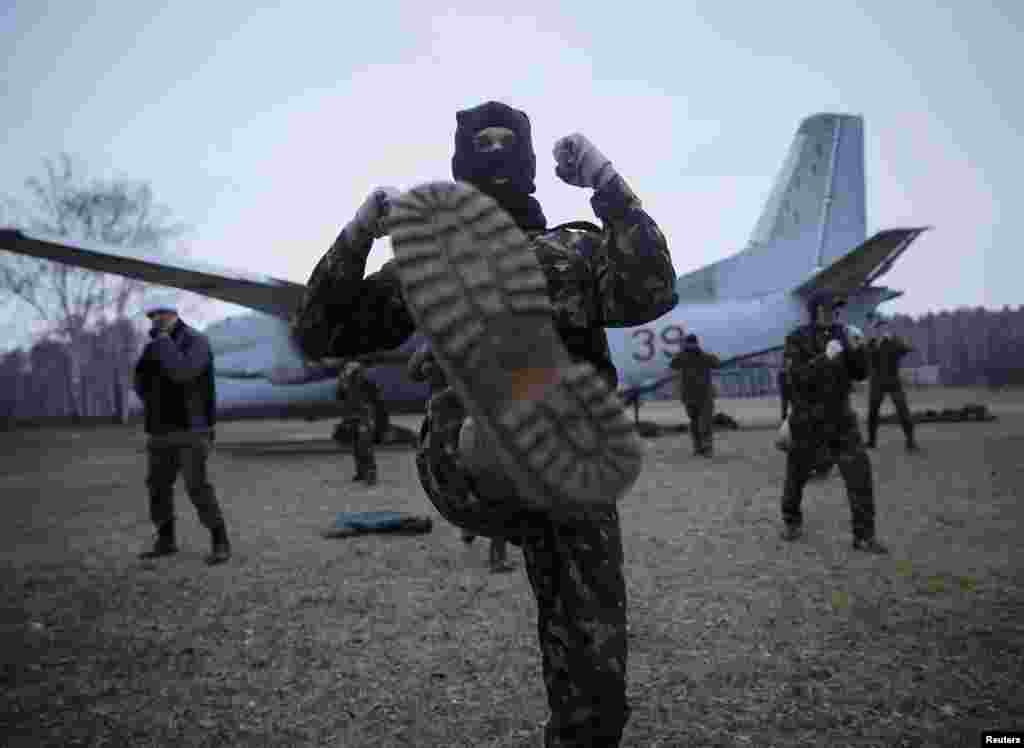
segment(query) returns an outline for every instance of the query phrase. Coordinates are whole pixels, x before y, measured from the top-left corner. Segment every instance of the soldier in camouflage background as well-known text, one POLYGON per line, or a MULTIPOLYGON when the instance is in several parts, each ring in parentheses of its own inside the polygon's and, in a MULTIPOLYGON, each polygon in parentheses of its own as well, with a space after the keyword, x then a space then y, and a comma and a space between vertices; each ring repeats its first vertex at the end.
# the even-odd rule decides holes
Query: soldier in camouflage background
POLYGON ((867 347, 870 372, 868 421, 868 448, 875 448, 880 407, 886 395, 891 397, 905 436, 907 452, 918 450, 914 435, 914 427, 899 372, 900 360, 914 349, 901 339, 890 335, 884 320, 878 320, 875 324, 876 331, 882 333, 881 338, 873 337, 867 347))
POLYGON ((350 436, 356 469, 352 481, 363 481, 369 486, 375 486, 378 480, 378 475, 374 449, 374 442, 376 435, 376 409, 374 399, 373 383, 368 379, 364 366, 359 361, 349 361, 343 367, 339 381, 339 389, 343 399, 343 413, 342 428, 347 429, 350 436))
POLYGON ((713 453, 713 434, 712 423, 714 412, 714 394, 710 370, 719 368, 721 364, 719 357, 701 350, 696 334, 688 334, 684 340, 684 346, 671 360, 669 367, 680 372, 681 396, 690 424, 690 431, 695 455, 711 457, 713 453))
MULTIPOLYGON (((449 382, 472 394, 490 385, 508 409, 488 416, 477 398, 464 403, 450 387, 431 398, 430 425, 420 444, 422 483, 433 504, 450 521, 476 533, 521 544, 528 576, 538 605, 538 634, 550 713, 545 732, 545 746, 618 746, 630 712, 626 697, 626 597, 620 524, 615 502, 639 475, 642 447, 614 389, 618 383, 604 328, 645 325, 676 305, 675 274, 664 236, 607 158, 582 135, 564 137, 555 144, 556 174, 568 184, 594 189, 591 204, 605 228, 549 227, 540 205, 533 197, 536 163, 527 115, 503 104, 490 102, 457 114, 453 176, 475 187, 427 185, 399 197, 375 190, 312 273, 305 301, 294 322, 294 337, 309 357, 348 356, 397 347, 414 332, 411 302, 422 325, 424 299, 413 285, 414 268, 399 238, 417 232, 427 235, 426 252, 447 241, 462 242, 468 236, 483 237, 462 251, 477 258, 493 254, 508 275, 497 280, 506 298, 522 299, 521 317, 472 318, 464 325, 483 324, 485 342, 497 340, 500 355, 516 344, 535 358, 509 357, 511 369, 482 357, 478 373, 462 367, 450 356, 443 361, 449 382), (533 495, 517 490, 510 501, 510 475, 521 485, 535 455, 510 453, 508 442, 488 443, 487 434, 500 433, 502 413, 555 402, 568 408, 565 425, 582 424, 599 435, 597 457, 614 460, 614 480, 592 482, 586 487, 603 502, 575 510, 553 487, 533 495), (366 259, 374 238, 390 231, 397 258, 365 278, 366 259), (452 240, 438 226, 459 210, 473 212, 466 231, 453 224, 452 240), (409 228, 407 216, 427 204, 438 204, 437 218, 409 228), (518 268, 524 267, 530 288, 513 288, 518 268), (509 246, 520 247, 518 236, 526 238, 529 256, 509 254, 509 246), (571 389, 578 397, 558 399, 571 389), (467 418, 467 402, 476 410, 467 418)), ((434 300, 479 304, 486 302, 485 293, 446 279, 447 288, 431 287, 434 300)), ((566 453, 571 437, 568 429, 552 429, 551 433, 556 456, 566 453)), ((587 502, 575 483, 564 495, 587 502)), ((473 271, 495 272, 478 262, 473 271)))
POLYGON ((859 336, 851 341, 844 326, 833 324, 834 309, 843 301, 826 293, 817 293, 808 302, 811 323, 800 327, 786 337, 784 349, 784 365, 790 390, 791 406, 788 421, 792 440, 787 452, 785 481, 782 498, 783 538, 792 542, 802 535, 802 500, 804 488, 825 449, 838 466, 846 487, 852 515, 853 545, 855 549, 875 553, 886 553, 888 549, 875 538, 874 487, 870 462, 862 442, 856 416, 849 401, 853 381, 862 381, 867 375, 867 362, 864 347, 859 336))
MULTIPOLYGON (((430 430, 431 419, 430 404, 437 395, 448 388, 443 371, 431 352, 429 343, 423 343, 411 357, 408 366, 408 375, 412 381, 429 383, 431 399, 428 403, 428 411, 421 428, 421 440, 425 441, 430 430)), ((499 573, 511 571, 515 568, 507 559, 508 539, 500 536, 491 538, 489 553, 489 565, 492 573, 499 573)), ((422 481, 426 483, 430 481, 425 452, 420 451, 417 455, 416 463, 422 481)), ((462 540, 468 545, 472 544, 476 538, 472 531, 463 528, 461 532, 462 540)))

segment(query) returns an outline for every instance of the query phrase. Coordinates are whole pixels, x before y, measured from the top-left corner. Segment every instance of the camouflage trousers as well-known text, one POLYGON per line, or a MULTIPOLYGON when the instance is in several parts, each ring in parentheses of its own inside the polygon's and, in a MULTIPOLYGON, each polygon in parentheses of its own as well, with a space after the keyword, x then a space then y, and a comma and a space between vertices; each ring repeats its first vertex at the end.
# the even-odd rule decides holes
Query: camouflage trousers
POLYGON ((374 448, 374 442, 376 435, 376 427, 374 414, 372 408, 367 407, 366 412, 356 416, 350 416, 345 418, 345 425, 349 430, 357 475, 377 477, 377 470, 374 448))
POLYGON ((869 538, 875 536, 875 508, 873 479, 870 461, 862 441, 855 415, 851 412, 845 415, 841 424, 816 424, 805 420, 797 413, 790 413, 790 428, 793 436, 792 445, 787 454, 785 480, 781 504, 782 517, 786 524, 800 526, 803 519, 801 507, 804 489, 809 479, 825 457, 837 465, 844 482, 851 511, 853 536, 857 538, 869 538))
POLYGON ((502 476, 470 476, 458 462, 458 436, 466 412, 451 389, 432 396, 421 432, 416 461, 421 483, 435 507, 449 521, 471 534, 506 539, 522 547, 525 566, 538 606, 538 637, 545 683, 551 715, 545 730, 545 748, 596 747, 617 747, 630 712, 626 697, 626 601, 621 534, 617 510, 612 509, 569 524, 557 524, 539 512, 522 508, 509 493, 509 481, 502 476))
POLYGON ((186 491, 196 509, 200 522, 208 529, 222 526, 224 522, 214 488, 208 479, 207 464, 212 445, 211 435, 206 432, 178 432, 170 434, 150 437, 147 444, 148 470, 146 482, 149 493, 150 519, 158 528, 175 519, 174 504, 174 485, 180 472, 183 477, 186 491))
POLYGON ((710 394, 702 399, 684 401, 684 405, 689 421, 689 429, 695 453, 710 453, 713 448, 713 432, 712 428, 714 401, 710 394))
POLYGON ((907 442, 912 444, 914 440, 913 425, 905 393, 900 383, 884 385, 872 383, 869 389, 868 430, 868 439, 871 444, 876 443, 880 408, 887 394, 891 397, 895 409, 907 442))

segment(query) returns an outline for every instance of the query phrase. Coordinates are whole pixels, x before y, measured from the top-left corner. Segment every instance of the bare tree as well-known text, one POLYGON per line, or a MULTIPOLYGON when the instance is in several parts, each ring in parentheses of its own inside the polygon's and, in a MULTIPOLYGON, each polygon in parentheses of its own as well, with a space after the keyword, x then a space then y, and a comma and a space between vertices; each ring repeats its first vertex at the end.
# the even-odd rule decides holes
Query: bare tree
MULTIPOLYGON (((157 288, 136 280, 97 272, 58 263, 4 253, 0 267, 0 289, 28 306, 45 328, 43 332, 67 343, 71 357, 66 390, 70 398, 71 416, 81 416, 88 407, 88 382, 81 376, 89 359, 114 354, 118 356, 115 387, 121 392, 113 398, 117 418, 124 418, 124 395, 128 380, 128 357, 139 342, 122 340, 112 347, 104 336, 88 335, 87 331, 135 318, 148 293, 157 288), (107 350, 92 350, 91 343, 103 343, 107 350)), ((9 198, 6 203, 22 228, 66 239, 92 241, 114 246, 158 251, 186 230, 183 224, 172 222, 168 209, 154 201, 152 189, 147 183, 123 179, 84 181, 77 175, 71 157, 63 153, 57 160, 44 159, 45 177, 29 177, 25 183, 30 199, 27 205, 9 198)), ((118 326, 122 338, 127 335, 125 326, 118 326)))

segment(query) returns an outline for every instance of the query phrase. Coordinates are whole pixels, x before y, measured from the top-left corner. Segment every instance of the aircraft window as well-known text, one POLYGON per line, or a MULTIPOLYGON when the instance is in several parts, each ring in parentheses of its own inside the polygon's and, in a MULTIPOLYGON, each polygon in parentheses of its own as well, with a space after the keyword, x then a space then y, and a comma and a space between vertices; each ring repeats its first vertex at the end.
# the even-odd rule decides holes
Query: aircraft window
POLYGON ((815 146, 816 153, 819 158, 823 158, 825 154, 824 153, 824 148, 821 143, 817 143, 815 146))

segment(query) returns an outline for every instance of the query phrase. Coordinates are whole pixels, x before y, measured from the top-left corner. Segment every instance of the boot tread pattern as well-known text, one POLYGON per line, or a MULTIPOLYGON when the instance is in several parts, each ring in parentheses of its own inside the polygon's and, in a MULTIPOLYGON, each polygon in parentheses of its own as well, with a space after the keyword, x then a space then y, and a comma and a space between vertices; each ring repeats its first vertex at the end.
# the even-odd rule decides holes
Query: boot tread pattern
POLYGON ((468 185, 458 183, 429 183, 409 191, 393 202, 389 226, 396 264, 406 302, 418 328, 430 338, 434 352, 458 394, 498 446, 499 458, 519 485, 521 495, 548 510, 562 504, 606 504, 621 497, 638 476, 643 450, 620 400, 594 368, 586 363, 572 365, 541 401, 513 400, 500 381, 510 370, 570 360, 552 323, 546 279, 529 240, 496 202, 468 185))

